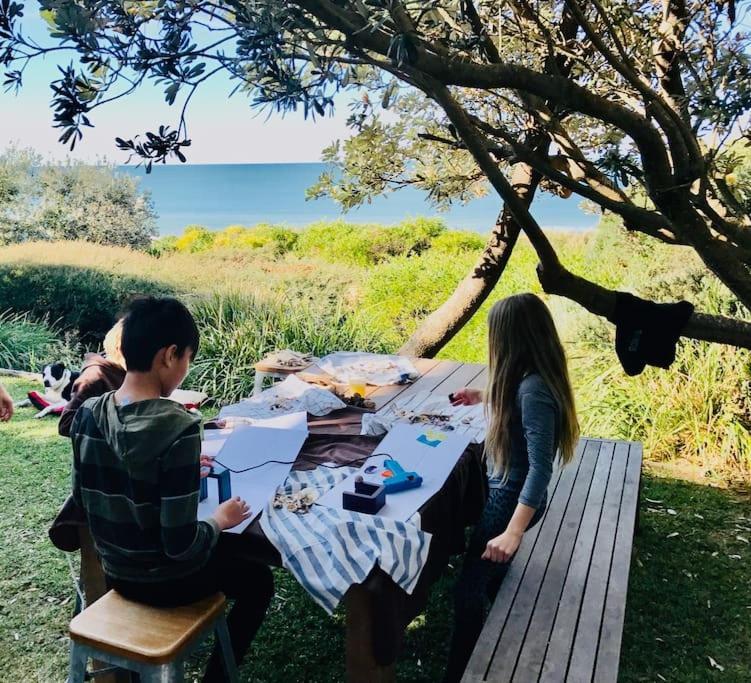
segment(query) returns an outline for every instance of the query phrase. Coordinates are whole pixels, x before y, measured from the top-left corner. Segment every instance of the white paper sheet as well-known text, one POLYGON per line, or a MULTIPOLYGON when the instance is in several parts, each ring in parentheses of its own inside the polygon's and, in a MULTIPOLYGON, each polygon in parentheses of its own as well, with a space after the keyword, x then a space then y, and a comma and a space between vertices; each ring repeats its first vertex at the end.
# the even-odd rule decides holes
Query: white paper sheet
POLYGON ((449 434, 414 425, 396 424, 375 450, 374 455, 355 473, 331 489, 318 500, 317 504, 342 510, 342 491, 354 491, 354 477, 361 474, 366 482, 383 483, 371 475, 366 474, 365 470, 371 465, 382 466, 385 459, 394 459, 407 471, 414 471, 424 479, 421 487, 387 495, 386 503, 378 515, 401 521, 409 520, 419 508, 441 489, 462 454, 471 441, 467 434, 449 434))
MULTIPOLYGON (((297 457, 307 436, 307 430, 250 426, 243 425, 231 430, 207 430, 202 453, 214 456, 217 463, 231 470, 241 470, 265 463, 260 467, 244 472, 230 472, 232 496, 238 495, 248 503, 252 512, 251 518, 230 530, 233 533, 240 533, 261 513, 265 505, 288 474, 294 461, 297 457), (271 459, 281 461, 278 463, 266 463, 271 459)), ((217 482, 213 479, 208 479, 208 498, 198 504, 198 519, 205 519, 212 515, 218 504, 217 482)))
POLYGON ((410 360, 402 356, 375 354, 360 352, 336 352, 326 356, 316 363, 321 369, 339 382, 346 383, 352 378, 363 378, 369 385, 383 386, 401 383, 406 378, 407 382, 415 379, 420 375, 410 360))
POLYGON ((335 410, 343 408, 347 406, 332 392, 317 386, 304 382, 294 375, 290 375, 283 381, 255 396, 221 408, 219 418, 234 417, 247 417, 257 419, 264 419, 297 412, 304 411, 316 416, 324 416, 335 410))

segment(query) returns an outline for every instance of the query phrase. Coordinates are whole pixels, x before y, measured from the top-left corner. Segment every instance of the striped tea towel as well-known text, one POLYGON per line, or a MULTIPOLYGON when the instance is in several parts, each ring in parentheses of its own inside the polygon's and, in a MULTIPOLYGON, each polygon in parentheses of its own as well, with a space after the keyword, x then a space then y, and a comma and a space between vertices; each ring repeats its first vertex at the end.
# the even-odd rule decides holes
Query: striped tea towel
MULTIPOLYGON (((283 564, 321 607, 331 615, 351 585, 362 583, 376 564, 410 595, 414 589, 427 559, 432 534, 421 531, 415 524, 396 521, 369 515, 315 505, 306 513, 298 514, 284 509, 277 509, 269 502, 261 518, 261 526, 267 537, 281 554, 283 564)), ((344 467, 336 468, 319 467, 310 471, 293 471, 278 491, 289 495, 306 488, 312 488, 320 495, 354 472, 357 468, 344 467)))

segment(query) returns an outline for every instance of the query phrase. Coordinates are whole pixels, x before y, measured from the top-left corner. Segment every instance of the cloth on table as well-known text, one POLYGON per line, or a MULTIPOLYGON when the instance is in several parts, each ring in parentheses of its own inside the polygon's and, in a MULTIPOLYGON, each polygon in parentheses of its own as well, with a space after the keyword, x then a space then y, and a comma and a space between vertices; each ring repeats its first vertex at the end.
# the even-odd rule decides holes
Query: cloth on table
POLYGON ((487 425, 483 405, 465 406, 452 406, 448 398, 444 396, 436 396, 430 399, 431 391, 424 391, 413 394, 402 400, 397 399, 388 405, 384 410, 374 414, 363 414, 362 419, 362 435, 381 435, 391 430, 395 424, 399 423, 424 425, 434 430, 468 435, 473 443, 481 443, 485 440, 487 425))
POLYGON ((263 419, 285 414, 304 411, 315 416, 323 416, 347 406, 330 391, 304 382, 295 376, 290 374, 285 380, 253 397, 245 399, 235 404, 224 406, 219 412, 219 418, 234 417, 241 417, 263 419))
POLYGON ((383 386, 406 383, 415 380, 420 374, 408 358, 394 355, 385 355, 356 352, 337 352, 328 355, 317 362, 317 366, 340 383, 347 383, 352 379, 364 379, 368 385, 383 386))
MULTIPOLYGON (((416 525, 343 510, 337 510, 315 505, 307 513, 299 514, 268 504, 260 521, 263 532, 280 553, 283 564, 321 607, 329 613, 333 612, 351 585, 363 583, 376 565, 409 595, 413 592, 429 555, 431 535, 420 530, 416 525)), ((313 470, 292 472, 278 492, 289 495, 311 487, 319 496, 355 471, 354 467, 327 468, 319 467, 313 470)))

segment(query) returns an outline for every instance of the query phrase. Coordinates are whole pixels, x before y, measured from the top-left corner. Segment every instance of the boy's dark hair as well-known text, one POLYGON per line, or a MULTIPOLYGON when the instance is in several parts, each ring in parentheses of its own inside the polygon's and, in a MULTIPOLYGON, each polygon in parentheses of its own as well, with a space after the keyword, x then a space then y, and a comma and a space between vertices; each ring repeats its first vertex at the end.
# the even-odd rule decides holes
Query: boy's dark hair
POLYGON ((146 372, 150 370, 155 356, 160 349, 175 345, 180 356, 188 349, 195 355, 199 345, 199 332, 193 317, 186 307, 176 299, 168 297, 161 298, 143 297, 132 301, 124 313, 121 348, 128 371, 146 372))

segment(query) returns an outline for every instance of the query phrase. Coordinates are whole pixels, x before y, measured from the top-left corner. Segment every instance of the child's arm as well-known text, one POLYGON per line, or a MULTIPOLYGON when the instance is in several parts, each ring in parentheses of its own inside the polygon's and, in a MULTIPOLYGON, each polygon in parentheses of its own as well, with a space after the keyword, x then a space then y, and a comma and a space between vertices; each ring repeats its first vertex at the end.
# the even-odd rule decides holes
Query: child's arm
POLYGON ((523 386, 520 390, 519 399, 522 426, 526 442, 529 468, 525 481, 519 496, 519 502, 533 509, 539 508, 542 503, 550 481, 557 448, 556 438, 557 404, 547 387, 540 386, 541 380, 534 380, 535 383, 528 387, 523 386))
POLYGON ((523 535, 535 514, 536 509, 522 503, 518 503, 511 519, 505 531, 500 535, 490 540, 487 544, 481 559, 502 563, 510 561, 520 545, 523 535))
POLYGON ((521 542, 522 538, 536 511, 542 505, 552 474, 552 469, 557 447, 555 435, 556 430, 557 406, 554 399, 546 387, 533 384, 520 388, 519 397, 522 425, 527 445, 527 453, 529 468, 515 511, 505 531, 500 535, 490 540, 482 557, 495 562, 507 562, 512 558, 521 542))
POLYGON ((177 561, 187 561, 197 556, 209 553, 216 542, 221 527, 213 517, 206 521, 197 522, 197 513, 200 483, 200 456, 201 446, 199 426, 196 424, 181 435, 161 460, 160 467, 160 521, 162 542, 166 555, 177 561))

